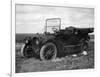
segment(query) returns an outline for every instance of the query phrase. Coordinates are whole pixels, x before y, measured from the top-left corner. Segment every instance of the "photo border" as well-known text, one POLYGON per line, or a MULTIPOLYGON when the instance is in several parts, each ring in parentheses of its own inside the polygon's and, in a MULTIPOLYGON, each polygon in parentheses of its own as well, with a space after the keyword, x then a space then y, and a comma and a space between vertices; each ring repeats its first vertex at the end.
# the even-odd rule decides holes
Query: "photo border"
MULTIPOLYGON (((78 7, 83 8, 94 8, 94 12, 96 7, 89 5, 81 5, 77 4, 79 5, 67 4, 67 7, 66 4, 51 4, 53 3, 44 5, 43 3, 38 3, 40 4, 36 3, 35 3, 31 0, 27 1, 29 0, 24 1, 24 0, 23 1, 17 0, 13 0, 11 3, 11 26, 12 24, 11 29, 11 39, 12 37, 11 42, 11 48, 12 46, 11 51, 11 76, 13 77, 17 77, 15 76, 19 77, 32 76, 40 74, 40 76, 43 75, 49 76, 47 75, 50 74, 61 73, 63 76, 63 73, 68 73, 66 74, 70 73, 70 74, 74 72, 75 74, 75 72, 78 73, 83 72, 84 73, 92 71, 92 72, 96 71, 96 70, 95 66, 96 67, 95 65, 93 69, 85 69, 71 70, 66 71, 68 70, 55 71, 43 72, 32 72, 28 73, 30 72, 26 73, 15 73, 15 41, 16 37, 15 39, 15 33, 16 29, 14 28, 16 28, 15 24, 16 26, 16 22, 15 18, 16 20, 15 7, 16 9, 15 5, 18 4, 23 4, 27 5, 25 4, 29 5, 42 6, 58 7, 66 7, 64 8, 69 7, 76 7, 80 8, 78 7)), ((96 54, 94 54, 95 56, 96 58, 96 54)), ((95 26, 94 27, 95 29, 95 26)), ((94 33, 95 35, 95 32, 94 33)))

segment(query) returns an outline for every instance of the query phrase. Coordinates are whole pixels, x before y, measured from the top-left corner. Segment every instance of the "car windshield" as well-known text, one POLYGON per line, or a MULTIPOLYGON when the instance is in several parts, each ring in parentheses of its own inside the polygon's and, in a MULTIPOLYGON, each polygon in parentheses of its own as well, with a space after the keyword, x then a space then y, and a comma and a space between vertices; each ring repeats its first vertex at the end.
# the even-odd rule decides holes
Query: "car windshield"
POLYGON ((50 18, 52 19, 47 19, 46 22, 46 32, 53 33, 55 32, 53 31, 59 30, 61 25, 61 19, 59 18, 50 18))

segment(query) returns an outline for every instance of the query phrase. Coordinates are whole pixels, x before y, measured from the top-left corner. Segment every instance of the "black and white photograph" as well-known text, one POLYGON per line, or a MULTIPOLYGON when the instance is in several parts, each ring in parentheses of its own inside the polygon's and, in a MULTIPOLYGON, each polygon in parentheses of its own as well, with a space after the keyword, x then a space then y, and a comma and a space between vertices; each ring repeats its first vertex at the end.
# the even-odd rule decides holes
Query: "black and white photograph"
POLYGON ((95 27, 94 26, 94 8, 84 7, 80 7, 62 6, 46 5, 26 4, 17 4, 19 3, 15 4, 15 52, 15 73, 22 73, 39 72, 56 71, 67 70, 65 71, 73 70, 92 69, 94 69, 95 59, 94 61, 95 58, 94 53, 95 55, 94 46, 94 42, 95 44, 94 37, 95 36, 94 31, 95 27))

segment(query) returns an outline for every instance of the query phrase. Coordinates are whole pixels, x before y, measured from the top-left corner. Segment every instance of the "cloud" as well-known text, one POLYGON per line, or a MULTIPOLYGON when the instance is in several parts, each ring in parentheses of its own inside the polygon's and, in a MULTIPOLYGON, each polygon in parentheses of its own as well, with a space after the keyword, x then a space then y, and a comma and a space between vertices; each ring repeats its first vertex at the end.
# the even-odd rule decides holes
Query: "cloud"
POLYGON ((17 4, 16 7, 16 33, 37 33, 43 31, 44 28, 46 24, 45 25, 45 20, 48 18, 61 18, 61 22, 62 28, 63 28, 67 27, 71 25, 71 26, 80 27, 90 27, 90 24, 92 28, 94 25, 94 9, 92 8, 85 8, 65 7, 67 8, 63 7, 55 7, 41 6, 25 5, 17 4))

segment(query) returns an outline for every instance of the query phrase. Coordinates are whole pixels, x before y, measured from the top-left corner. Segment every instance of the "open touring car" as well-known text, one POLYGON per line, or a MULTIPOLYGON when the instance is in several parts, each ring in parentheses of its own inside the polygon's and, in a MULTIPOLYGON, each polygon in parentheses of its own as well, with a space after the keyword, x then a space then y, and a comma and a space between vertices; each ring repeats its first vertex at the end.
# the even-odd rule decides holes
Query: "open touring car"
POLYGON ((71 27, 66 27, 65 29, 61 29, 61 19, 59 18, 50 18, 52 19, 47 19, 46 21, 45 32, 42 34, 36 34, 38 35, 31 37, 33 38, 26 39, 24 46, 22 48, 21 52, 23 56, 28 58, 31 57, 38 57, 42 60, 52 60, 56 58, 57 57, 59 57, 70 54, 79 53, 83 52, 83 51, 88 49, 88 43, 90 39, 89 33, 92 33, 93 32, 93 28, 78 28, 70 26, 71 27))

